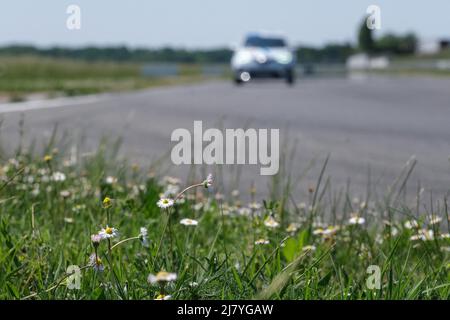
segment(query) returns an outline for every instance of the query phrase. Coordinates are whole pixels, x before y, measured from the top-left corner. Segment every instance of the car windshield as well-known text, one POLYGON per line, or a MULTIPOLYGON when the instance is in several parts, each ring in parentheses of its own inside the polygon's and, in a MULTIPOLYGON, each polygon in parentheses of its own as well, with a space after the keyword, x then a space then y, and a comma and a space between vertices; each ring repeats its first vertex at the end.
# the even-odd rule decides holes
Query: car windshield
POLYGON ((265 38, 257 36, 249 36, 245 41, 245 46, 248 47, 285 47, 286 45, 284 40, 280 38, 265 38))

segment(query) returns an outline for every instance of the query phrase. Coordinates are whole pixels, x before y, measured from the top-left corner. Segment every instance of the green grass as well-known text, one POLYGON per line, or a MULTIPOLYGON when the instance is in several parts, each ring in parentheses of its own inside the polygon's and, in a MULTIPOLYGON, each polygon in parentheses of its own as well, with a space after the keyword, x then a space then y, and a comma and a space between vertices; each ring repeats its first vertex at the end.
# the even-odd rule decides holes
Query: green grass
POLYGON ((180 76, 154 77, 144 77, 141 73, 142 64, 132 63, 88 62, 65 59, 53 59, 38 57, 9 57, 1 56, 0 61, 0 96, 6 96, 12 101, 19 101, 25 99, 29 94, 38 93, 43 93, 50 96, 63 95, 71 96, 97 93, 101 92, 122 91, 140 89, 153 86, 158 86, 202 81, 204 78, 201 74, 199 66, 193 65, 181 66, 180 76))
MULTIPOLYGON (((450 298, 449 240, 441 235, 448 232, 447 204, 441 201, 431 206, 418 202, 416 206, 408 206, 401 202, 401 195, 413 164, 409 164, 382 199, 353 200, 350 194, 333 195, 325 178, 326 161, 314 187, 310 185, 306 197, 301 197, 291 192, 289 187, 280 187, 279 197, 262 202, 252 202, 254 189, 248 194, 249 203, 235 195, 225 195, 223 200, 215 200, 221 182, 214 181, 213 188, 195 187, 185 193, 184 200, 166 211, 155 205, 170 184, 183 188, 190 184, 158 176, 159 167, 140 168, 117 158, 117 144, 101 144, 96 154, 72 154, 56 150, 52 141, 41 155, 19 150, 11 159, 3 152, 0 173, 0 299, 155 299, 162 289, 147 282, 148 275, 164 270, 177 273, 177 279, 165 286, 164 293, 178 299, 444 299, 450 298), (119 244, 109 251, 106 239, 100 243, 98 250, 104 269, 101 273, 89 265, 89 257, 94 251, 90 236, 106 225, 109 218, 109 225, 119 229, 120 236, 112 239, 112 246, 125 239, 134 238, 119 244), (66 281, 66 269, 71 265, 78 265, 82 276, 80 289, 68 289, 66 281), (372 265, 380 266, 381 286, 379 290, 367 288, 367 268, 372 265), (434 236, 412 241, 419 229, 434 230, 434 236), (148 247, 144 246, 139 238, 141 226, 148 229, 148 247), (179 223, 182 218, 198 219, 198 226, 186 226, 179 223), (364 218, 364 224, 349 224, 352 213, 364 218), (417 218, 419 226, 408 230, 404 222, 417 218), (269 215, 280 224, 277 228, 266 227, 269 215), (442 218, 440 223, 430 224, 429 215, 442 218), (102 202, 105 197, 112 198, 111 206, 105 208, 102 202), (258 239, 269 240, 268 244, 255 245, 258 239), (64 173, 65 181, 54 181, 59 174, 64 173), (292 223, 299 225, 297 229, 285 230, 292 223)), ((193 176, 191 183, 202 182, 205 177, 193 176)))

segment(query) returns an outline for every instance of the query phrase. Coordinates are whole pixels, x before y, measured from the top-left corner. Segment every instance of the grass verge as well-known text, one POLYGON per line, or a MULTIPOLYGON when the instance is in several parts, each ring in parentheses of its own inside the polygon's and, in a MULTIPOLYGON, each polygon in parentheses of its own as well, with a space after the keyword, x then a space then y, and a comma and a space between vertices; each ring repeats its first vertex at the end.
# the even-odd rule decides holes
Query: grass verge
POLYGON ((446 200, 424 206, 419 198, 415 207, 402 204, 398 199, 414 164, 405 167, 405 175, 397 180, 382 200, 372 202, 369 195, 363 201, 353 199, 349 193, 329 197, 324 176, 327 160, 315 185, 309 187, 309 195, 301 199, 286 188, 282 188, 281 197, 259 202, 253 198, 254 190, 250 190, 251 202, 243 202, 237 193, 220 195, 217 182, 198 177, 187 184, 174 177, 160 177, 156 168, 147 170, 117 159, 117 145, 101 144, 96 154, 76 154, 55 149, 53 138, 42 155, 20 151, 9 158, 2 152, 3 163, 0 168, 0 299, 248 299, 252 298, 283 299, 448 299, 450 295, 449 226, 448 208, 446 200))

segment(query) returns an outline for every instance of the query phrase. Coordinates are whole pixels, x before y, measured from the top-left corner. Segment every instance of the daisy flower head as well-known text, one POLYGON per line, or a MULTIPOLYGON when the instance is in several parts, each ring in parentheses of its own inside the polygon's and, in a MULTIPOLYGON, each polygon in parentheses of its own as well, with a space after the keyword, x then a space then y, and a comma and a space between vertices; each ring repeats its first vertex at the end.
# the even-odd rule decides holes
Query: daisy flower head
POLYGON ((288 227, 286 228, 286 232, 290 233, 294 233, 299 229, 299 225, 296 223, 290 223, 288 227))
POLYGON ((148 234, 148 232, 147 228, 143 227, 141 227, 140 230, 140 236, 146 237, 148 234))
POLYGON ((173 206, 174 202, 172 199, 168 198, 161 198, 157 203, 158 207, 159 207, 163 209, 169 208, 169 207, 173 206))
POLYGON ((203 181, 203 184, 205 188, 207 188, 211 187, 213 182, 213 178, 212 174, 208 174, 207 178, 203 181))
POLYGON ((196 226, 198 225, 198 221, 196 220, 191 219, 187 218, 185 218, 180 221, 180 224, 187 226, 196 226))
POLYGON ((327 228, 322 231, 322 235, 325 236, 332 236, 336 234, 339 230, 339 226, 328 226, 327 228))
POLYGON ((246 207, 243 207, 238 209, 239 215, 244 216, 250 216, 252 214, 252 210, 251 209, 246 207))
POLYGON ((269 216, 266 220, 265 218, 264 224, 266 227, 271 228, 275 228, 279 227, 279 223, 271 216, 269 216))
POLYGON ((442 220, 442 218, 440 217, 435 216, 431 216, 429 219, 429 224, 432 225, 439 224, 442 220))
POLYGON ((155 300, 169 300, 171 299, 171 295, 169 295, 159 294, 155 300))
POLYGON ((312 245, 307 245, 303 247, 302 250, 302 251, 309 252, 314 251, 316 250, 316 246, 312 245))
POLYGON ((64 221, 67 223, 73 223, 74 221, 74 219, 70 217, 64 217, 64 221))
POLYGON ((365 223, 365 219, 364 218, 359 216, 359 215, 356 214, 352 216, 349 220, 349 224, 354 225, 363 225, 365 223))
POLYGON ((104 271, 104 266, 101 259, 99 258, 97 254, 94 253, 90 255, 89 261, 89 265, 93 267, 95 271, 100 271, 100 272, 104 271))
POLYGON ((58 172, 54 172, 51 178, 52 178, 53 181, 58 182, 62 182, 66 180, 66 175, 64 173, 60 172, 56 171, 58 172))
POLYGON ((102 237, 98 234, 94 234, 92 235, 91 236, 91 241, 94 247, 97 247, 101 241, 102 239, 102 237))
POLYGON ((255 241, 255 245, 266 245, 270 243, 270 241, 266 239, 259 239, 255 241))
POLYGON ((250 203, 249 203, 248 207, 253 210, 255 211, 261 209, 261 204, 260 204, 256 202, 252 202, 250 203))
POLYGON ((148 232, 147 228, 143 227, 141 227, 140 230, 139 237, 143 246, 146 247, 148 247, 148 232))
POLYGON ((165 283, 169 282, 174 281, 177 279, 177 274, 175 273, 170 273, 165 271, 161 271, 156 274, 157 275, 151 274, 149 275, 147 280, 150 284, 161 283, 165 283))
POLYGON ((105 180, 106 184, 113 185, 111 184, 116 184, 118 180, 116 177, 112 176, 107 176, 105 180))
POLYGON ((111 207, 111 202, 112 202, 111 198, 107 197, 106 196, 102 202, 102 204, 104 208, 108 208, 111 207))
POLYGON ((414 235, 410 237, 410 240, 413 241, 421 240, 422 241, 430 241, 434 240, 434 231, 430 229, 422 229, 417 231, 417 234, 414 235))
POLYGON ((404 223, 404 227, 408 229, 418 228, 419 226, 418 222, 415 220, 409 220, 404 223))
POLYGON ((71 192, 67 190, 63 190, 60 192, 60 196, 65 199, 71 196, 71 192))
POLYGON ((117 237, 119 234, 117 229, 112 227, 106 226, 106 228, 102 228, 99 232, 98 235, 103 239, 107 239, 117 237))
POLYGON ((313 231, 313 235, 322 235, 324 233, 324 229, 322 228, 318 228, 314 230, 313 231))

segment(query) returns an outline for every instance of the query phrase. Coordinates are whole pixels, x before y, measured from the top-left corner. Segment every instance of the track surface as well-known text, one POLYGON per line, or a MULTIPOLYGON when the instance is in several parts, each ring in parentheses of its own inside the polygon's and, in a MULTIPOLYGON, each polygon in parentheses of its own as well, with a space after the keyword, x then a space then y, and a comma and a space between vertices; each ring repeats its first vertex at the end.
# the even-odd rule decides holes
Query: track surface
MULTIPOLYGON (((293 87, 288 87, 281 82, 260 82, 237 87, 227 82, 215 82, 179 87, 168 87, 136 92, 57 100, 50 102, 38 102, 0 105, 3 121, 1 134, 3 145, 10 149, 17 143, 19 114, 25 114, 27 140, 36 139, 39 148, 50 135, 54 124, 58 123, 59 131, 66 131, 76 137, 85 136, 87 148, 94 149, 102 136, 123 137, 122 153, 134 161, 146 164, 170 151, 172 144, 170 140, 171 132, 177 128, 186 128, 192 131, 194 120, 203 120, 204 128, 217 127, 236 128, 243 127, 280 129, 281 141, 297 141, 296 154, 290 176, 295 180, 313 158, 319 160, 308 173, 301 189, 316 180, 320 170, 320 164, 329 152, 331 156, 326 175, 331 177, 332 186, 336 188, 344 187, 350 177, 352 189, 356 196, 364 196, 370 167, 371 181, 382 189, 388 186, 400 172, 406 161, 414 155, 418 162, 408 188, 414 194, 418 180, 424 188, 442 195, 450 189, 450 79, 424 78, 389 78, 385 77, 349 78, 322 78, 301 80, 293 87)), ((260 195, 266 193, 270 178, 258 176, 259 166, 243 166, 241 173, 241 186, 248 187, 253 180, 257 183, 260 195)), ((189 165, 171 169, 174 174, 186 175, 189 170, 189 165)), ((226 166, 224 176, 232 169, 226 166)), ((166 156, 166 165, 171 160, 166 156)))

